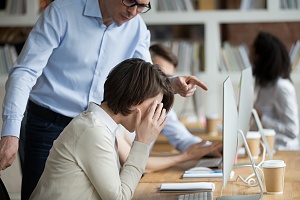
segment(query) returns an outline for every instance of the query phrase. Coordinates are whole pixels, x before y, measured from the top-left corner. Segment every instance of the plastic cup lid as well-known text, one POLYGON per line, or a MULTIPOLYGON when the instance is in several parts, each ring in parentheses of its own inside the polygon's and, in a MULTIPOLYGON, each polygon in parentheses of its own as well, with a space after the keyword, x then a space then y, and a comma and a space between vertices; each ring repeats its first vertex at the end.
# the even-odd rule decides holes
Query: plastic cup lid
POLYGON ((263 129, 265 135, 268 136, 274 136, 276 133, 274 129, 263 129))
POLYGON ((272 168, 285 167, 286 165, 283 160, 266 160, 268 161, 264 161, 262 165, 263 168, 272 168))
POLYGON ((257 139, 261 138, 261 134, 259 132, 255 131, 248 131, 246 137, 248 139, 257 139))
POLYGON ((219 119, 219 115, 217 114, 207 114, 206 117, 206 119, 219 119))

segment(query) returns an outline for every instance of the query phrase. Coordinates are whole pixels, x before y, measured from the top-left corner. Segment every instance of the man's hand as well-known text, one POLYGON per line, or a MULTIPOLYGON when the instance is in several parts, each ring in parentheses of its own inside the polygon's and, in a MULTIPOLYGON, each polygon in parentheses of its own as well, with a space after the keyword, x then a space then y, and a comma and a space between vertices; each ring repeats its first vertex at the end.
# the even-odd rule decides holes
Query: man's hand
POLYGON ((3 170, 10 166, 11 166, 17 155, 18 150, 19 140, 17 137, 13 136, 4 136, 0 141, 0 170, 3 170))
POLYGON ((222 146, 222 145, 216 142, 211 144, 212 145, 205 145, 206 141, 204 140, 203 140, 200 142, 192 145, 182 153, 186 155, 185 156, 186 160, 197 160, 208 154, 209 154, 215 151, 222 146))
POLYGON ((221 143, 216 149, 208 153, 206 156, 215 157, 222 157, 223 155, 223 146, 221 143))
POLYGON ((202 88, 204 90, 208 90, 207 86, 199 80, 194 76, 176 76, 178 77, 170 78, 170 79, 174 91, 184 97, 188 97, 193 95, 194 94, 196 90, 196 86, 198 86, 202 88))

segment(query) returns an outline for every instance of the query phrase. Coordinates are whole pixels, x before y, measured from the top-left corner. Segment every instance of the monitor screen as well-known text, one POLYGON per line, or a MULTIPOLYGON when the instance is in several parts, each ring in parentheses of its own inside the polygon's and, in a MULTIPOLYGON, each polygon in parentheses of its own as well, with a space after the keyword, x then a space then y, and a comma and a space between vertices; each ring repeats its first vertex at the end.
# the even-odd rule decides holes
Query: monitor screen
MULTIPOLYGON (((240 81, 239 101, 238 110, 238 116, 239 114, 238 121, 238 128, 246 135, 249 130, 252 113, 253 106, 254 102, 254 79, 252 73, 252 69, 253 68, 249 67, 243 70, 242 71, 240 81)), ((239 136, 238 134, 238 150, 243 144, 243 139, 240 134, 239 136)))
MULTIPOLYGON (((224 189, 230 177, 230 174, 233 168, 237 152, 238 140, 238 135, 241 135, 242 140, 245 141, 246 139, 242 136, 244 135, 239 128, 238 121, 238 114, 237 107, 235 99, 235 95, 232 83, 230 77, 227 77, 223 84, 223 171, 222 188, 224 189)), ((260 194, 251 195, 231 196, 221 196, 217 197, 217 200, 232 200, 243 199, 260 200, 263 195, 263 187, 260 178, 257 173, 255 164, 253 160, 247 144, 245 144, 246 149, 250 159, 252 168, 259 183, 260 190, 261 190, 260 194)))
POLYGON ((232 85, 231 78, 227 77, 225 81, 223 83, 223 175, 222 186, 224 189, 230 176, 230 174, 234 165, 235 160, 237 151, 238 127, 238 116, 237 107, 236 103, 234 90, 232 85))
MULTIPOLYGON (((252 115, 253 113, 254 119, 262 136, 262 138, 270 159, 272 159, 272 153, 270 149, 259 118, 256 113, 257 112, 253 109, 254 99, 254 78, 252 74, 252 69, 253 68, 249 67, 242 71, 240 81, 239 103, 238 108, 238 126, 239 130, 241 130, 245 136, 246 138, 246 135, 250 128, 250 123, 252 115)), ((242 137, 239 133, 238 136, 238 144, 237 149, 241 148, 244 142, 242 137)))

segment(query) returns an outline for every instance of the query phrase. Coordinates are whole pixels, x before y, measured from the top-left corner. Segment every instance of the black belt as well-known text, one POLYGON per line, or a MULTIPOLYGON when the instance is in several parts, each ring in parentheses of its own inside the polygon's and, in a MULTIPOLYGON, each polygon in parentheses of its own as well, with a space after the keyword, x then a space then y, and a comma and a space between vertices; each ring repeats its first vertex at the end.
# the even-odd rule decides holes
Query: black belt
POLYGON ((40 106, 36 104, 30 100, 28 102, 28 111, 40 118, 44 119, 57 124, 65 126, 69 124, 69 123, 73 118, 65 116, 61 114, 55 112, 47 108, 40 106))

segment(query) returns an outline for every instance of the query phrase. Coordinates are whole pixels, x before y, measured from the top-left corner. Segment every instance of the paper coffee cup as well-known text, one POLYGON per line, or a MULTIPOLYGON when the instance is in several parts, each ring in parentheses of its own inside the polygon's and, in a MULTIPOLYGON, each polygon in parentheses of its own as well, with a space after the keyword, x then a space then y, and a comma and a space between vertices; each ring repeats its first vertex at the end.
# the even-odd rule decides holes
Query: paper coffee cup
POLYGON ((275 135, 276 133, 274 129, 263 129, 265 135, 268 142, 268 144, 272 153, 274 153, 274 147, 275 135))
POLYGON ((218 115, 209 115, 207 116, 206 117, 206 132, 210 135, 217 135, 218 133, 218 119, 219 119, 218 115))
POLYGON ((261 137, 260 133, 257 131, 248 131, 246 137, 247 143, 253 159, 257 159, 259 156, 260 139, 261 137))
POLYGON ((262 165, 264 176, 265 181, 266 191, 268 194, 282 194, 284 190, 284 178, 285 168, 286 164, 281 160, 266 160, 268 161, 264 161, 264 163, 262 165))

